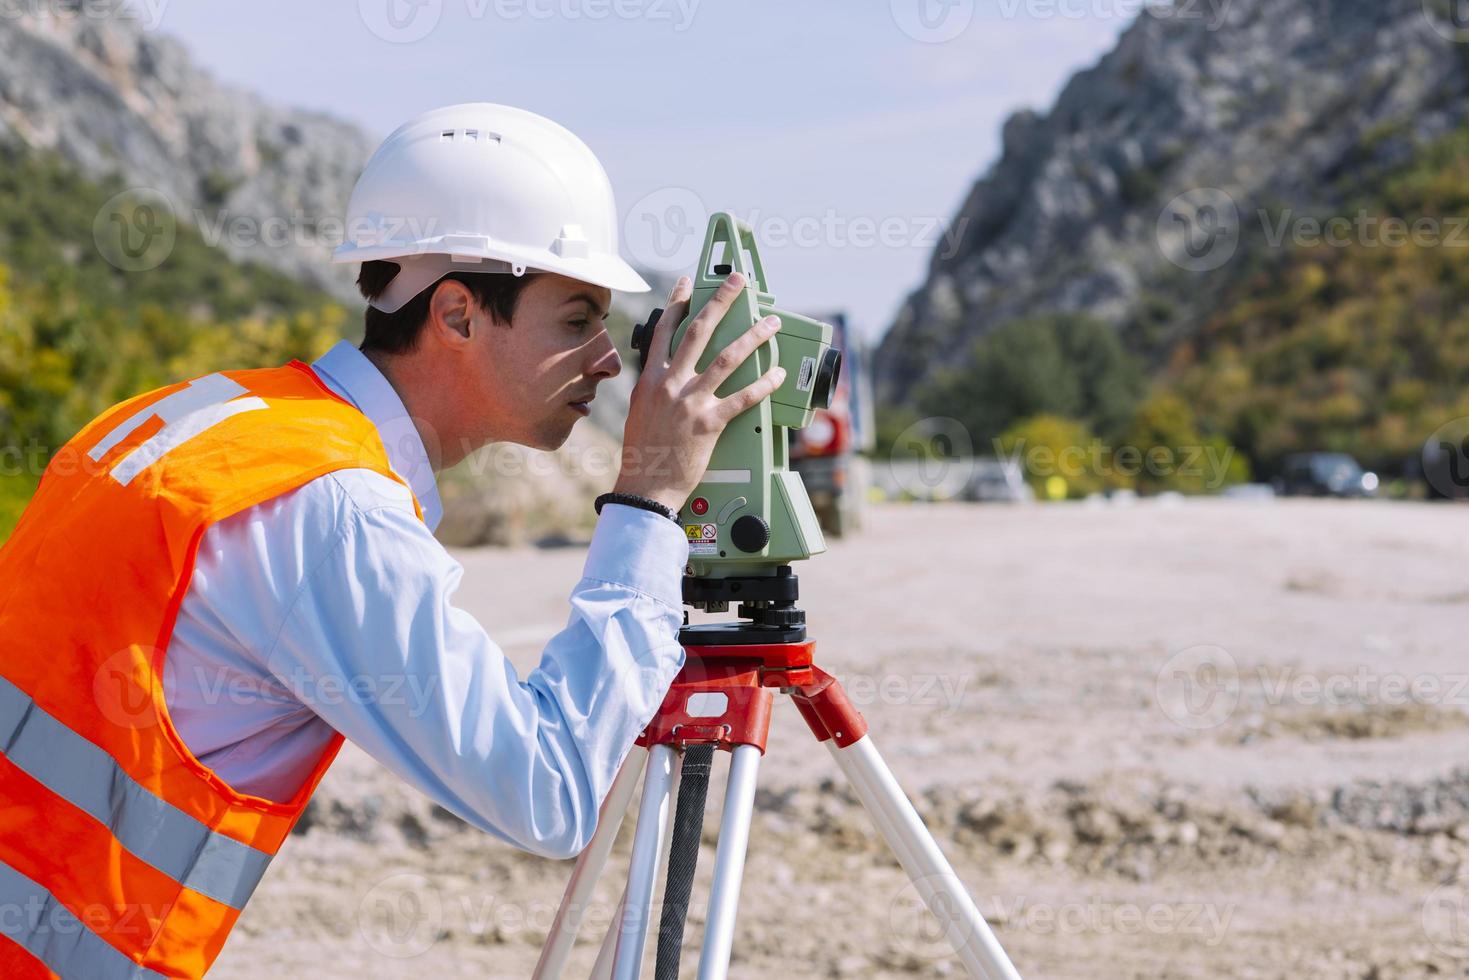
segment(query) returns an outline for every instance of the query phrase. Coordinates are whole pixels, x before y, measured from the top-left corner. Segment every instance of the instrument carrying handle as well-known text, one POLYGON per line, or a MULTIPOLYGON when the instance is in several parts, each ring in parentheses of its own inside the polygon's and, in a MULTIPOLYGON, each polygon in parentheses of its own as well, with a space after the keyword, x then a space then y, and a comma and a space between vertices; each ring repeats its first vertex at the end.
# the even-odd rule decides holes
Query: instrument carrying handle
POLYGON ((735 217, 731 212, 721 211, 711 215, 697 273, 696 287, 714 287, 719 285, 730 272, 740 272, 762 293, 768 292, 755 234, 751 226, 735 217), (721 243, 724 247, 720 262, 715 263, 715 247, 721 243), (727 272, 715 270, 724 266, 730 266, 727 272))

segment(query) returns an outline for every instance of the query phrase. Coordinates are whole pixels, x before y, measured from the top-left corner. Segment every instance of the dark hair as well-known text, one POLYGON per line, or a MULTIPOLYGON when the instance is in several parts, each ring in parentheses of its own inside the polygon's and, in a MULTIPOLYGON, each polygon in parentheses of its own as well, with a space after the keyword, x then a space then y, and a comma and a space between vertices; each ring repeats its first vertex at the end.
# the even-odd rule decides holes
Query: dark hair
MULTIPOLYGON (((426 319, 433 286, 425 289, 394 313, 386 313, 368 305, 365 313, 365 330, 361 350, 400 354, 413 351, 426 319)), ((522 292, 531 280, 529 275, 516 276, 508 273, 476 273, 450 272, 435 284, 449 278, 462 283, 468 288, 480 307, 501 323, 510 324, 522 292)), ((357 283, 364 298, 370 301, 383 293, 401 267, 396 263, 384 260, 375 260, 362 263, 357 283)))

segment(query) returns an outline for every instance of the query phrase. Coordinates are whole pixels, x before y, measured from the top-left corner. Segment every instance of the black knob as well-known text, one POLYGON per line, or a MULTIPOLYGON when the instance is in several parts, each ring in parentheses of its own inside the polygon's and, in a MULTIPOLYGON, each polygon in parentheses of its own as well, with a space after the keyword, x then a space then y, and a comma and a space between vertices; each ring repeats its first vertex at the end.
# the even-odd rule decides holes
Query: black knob
POLYGON ((770 539, 770 529, 768 523, 761 517, 754 515, 746 515, 737 519, 731 527, 730 538, 735 546, 745 552, 758 552, 766 546, 770 539))
POLYGON ((654 331, 659 320, 664 312, 663 308, 654 308, 644 323, 635 325, 631 337, 631 347, 640 354, 639 371, 645 370, 654 331))
POLYGON ((832 397, 839 378, 842 359, 841 351, 836 348, 828 348, 817 371, 812 391, 812 405, 817 408, 824 409, 830 408, 832 397))
POLYGON ((736 611, 740 617, 752 620, 762 625, 781 627, 802 626, 806 623, 804 611, 793 607, 760 607, 742 603, 736 611))

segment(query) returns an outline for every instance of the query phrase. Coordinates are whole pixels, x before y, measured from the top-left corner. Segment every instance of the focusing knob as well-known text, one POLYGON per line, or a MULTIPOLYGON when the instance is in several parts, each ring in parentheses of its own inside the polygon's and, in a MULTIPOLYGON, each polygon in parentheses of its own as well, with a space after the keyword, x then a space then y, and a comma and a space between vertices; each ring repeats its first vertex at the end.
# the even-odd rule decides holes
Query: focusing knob
POLYGON ((645 322, 634 326, 631 338, 631 347, 640 354, 639 371, 645 370, 652 339, 653 333, 659 320, 664 312, 663 308, 654 308, 645 322))
POLYGON ((838 381, 842 364, 842 355, 839 349, 831 347, 824 354, 816 374, 812 390, 811 401, 814 408, 829 409, 832 397, 838 381))
POLYGON ((757 552, 763 550, 770 540, 770 529, 768 523, 762 518, 756 515, 744 515, 736 520, 731 528, 730 539, 736 547, 745 552, 757 552))

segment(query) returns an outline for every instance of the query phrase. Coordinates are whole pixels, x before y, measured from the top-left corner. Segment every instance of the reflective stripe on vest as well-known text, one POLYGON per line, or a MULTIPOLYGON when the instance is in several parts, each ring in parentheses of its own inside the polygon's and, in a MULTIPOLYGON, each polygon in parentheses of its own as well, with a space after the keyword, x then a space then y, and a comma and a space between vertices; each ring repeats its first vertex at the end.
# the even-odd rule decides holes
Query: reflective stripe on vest
POLYGON ((125 980, 163 978, 161 974, 140 966, 109 944, 44 888, 0 862, 0 907, 20 913, 0 917, 0 931, 61 977, 87 978, 91 980, 125 980))
POLYGON ((0 969, 0 978, 55 973, 65 978, 201 977, 208 968, 342 742, 337 734, 290 800, 267 800, 237 791, 190 753, 168 715, 162 678, 175 618, 192 577, 197 550, 209 526, 336 470, 366 468, 398 482, 376 428, 358 409, 334 395, 304 363, 285 367, 214 374, 140 395, 100 415, 53 457, 16 529, 0 548, 0 914, 0 969))
POLYGON ((212 831, 204 825, 143 788, 98 747, 77 735, 39 707, 22 691, 0 677, 0 750, 12 763, 59 796, 102 823, 128 851, 181 884, 237 910, 242 909, 270 862, 270 855, 212 831))

